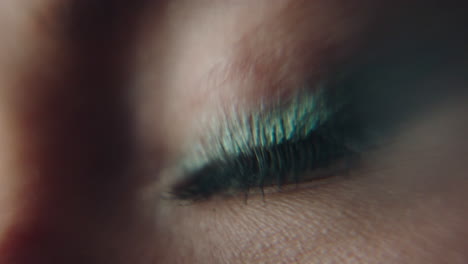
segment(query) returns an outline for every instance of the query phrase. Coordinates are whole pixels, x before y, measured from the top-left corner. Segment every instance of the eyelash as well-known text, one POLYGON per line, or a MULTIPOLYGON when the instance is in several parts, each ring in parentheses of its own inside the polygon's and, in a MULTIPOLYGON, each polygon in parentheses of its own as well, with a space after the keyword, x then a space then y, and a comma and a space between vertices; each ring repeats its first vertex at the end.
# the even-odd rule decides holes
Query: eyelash
MULTIPOLYGON (((324 177, 332 176, 335 171, 333 166, 340 161, 351 165, 362 153, 384 147, 392 142, 406 123, 411 121, 428 108, 433 108, 435 103, 440 100, 440 89, 432 90, 418 82, 429 79, 439 64, 437 60, 421 67, 421 61, 412 62, 406 67, 401 67, 399 56, 395 62, 393 56, 388 62, 386 58, 360 65, 346 73, 328 77, 335 82, 327 83, 322 96, 314 93, 312 97, 304 96, 307 105, 316 105, 317 107, 301 109, 304 118, 313 120, 321 111, 325 114, 316 125, 310 126, 312 130, 302 129, 301 124, 297 125, 291 122, 295 129, 308 132, 265 146, 253 147, 249 144, 241 145, 243 141, 229 139, 236 133, 235 129, 226 129, 229 140, 236 143, 242 151, 230 151, 237 146, 228 145, 230 153, 222 153, 226 147, 221 144, 207 144, 217 146, 222 151, 207 151, 210 155, 199 155, 201 161, 196 160, 195 166, 190 166, 186 173, 181 173, 184 180, 173 186, 172 193, 178 199, 193 200, 210 198, 215 195, 244 192, 248 194, 250 188, 258 188, 262 191, 265 186, 275 184, 281 186, 285 184, 318 179, 316 169, 324 168, 329 174, 324 177)), ((271 132, 271 127, 266 126, 260 121, 260 127, 267 127, 267 131, 256 130, 264 137, 268 137, 271 132)), ((298 120, 286 114, 282 120, 298 120)), ((421 55, 426 58, 424 51, 421 55)), ((422 58, 416 55, 415 59, 422 58)))
POLYGON ((317 180, 325 177, 313 173, 315 169, 327 168, 340 160, 353 158, 358 152, 351 147, 352 139, 359 134, 359 126, 346 109, 342 110, 330 117, 328 122, 323 123, 303 139, 297 140, 289 140, 267 147, 255 147, 245 153, 210 162, 205 166, 191 174, 185 181, 181 182, 173 187, 172 193, 176 198, 184 200, 195 200, 206 199, 218 194, 234 194, 242 191, 247 195, 251 188, 259 188, 262 193, 265 186, 276 185, 280 187, 286 184, 296 183, 309 180, 317 180), (311 172, 309 177, 303 177, 307 172, 311 172))

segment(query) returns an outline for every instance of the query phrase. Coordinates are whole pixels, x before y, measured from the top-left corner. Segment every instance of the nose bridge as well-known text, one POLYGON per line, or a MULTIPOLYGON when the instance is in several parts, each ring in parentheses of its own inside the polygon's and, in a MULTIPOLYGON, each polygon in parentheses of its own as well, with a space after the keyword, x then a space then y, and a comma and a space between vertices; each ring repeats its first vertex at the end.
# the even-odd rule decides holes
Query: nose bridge
MULTIPOLYGON (((94 130, 93 122, 88 122, 84 117, 86 112, 74 107, 65 107, 71 103, 65 98, 57 98, 56 101, 64 101, 62 107, 53 107, 55 100, 49 100, 52 94, 47 95, 47 101, 38 94, 23 107, 16 105, 11 107, 0 123, 1 130, 0 137, 1 154, 0 165, 0 263, 72 263, 64 258, 75 257, 81 254, 91 257, 92 253, 83 254, 83 250, 93 250, 93 234, 100 231, 99 226, 105 225, 104 210, 111 197, 115 185, 111 182, 106 185, 111 175, 115 176, 117 183, 119 176, 112 159, 107 158, 110 152, 97 152, 106 145, 98 128, 94 130), (59 258, 63 258, 64 262, 56 262, 59 258)), ((123 164, 123 149, 114 149, 121 162, 116 164, 123 164)))
MULTIPOLYGON (((16 263, 20 264, 37 263, 106 263, 97 260, 97 233, 108 233, 113 229, 100 228, 113 219, 104 217, 119 183, 124 178, 120 172, 125 165, 129 148, 129 135, 126 130, 125 116, 121 112, 121 107, 115 102, 105 103, 103 93, 101 99, 94 98, 92 91, 84 94, 72 89, 74 84, 87 84, 84 80, 71 74, 56 83, 40 78, 34 78, 35 73, 18 74, 21 85, 9 87, 17 91, 15 104, 2 104, 8 111, 2 113, 4 118, 1 122, 0 143, 1 149, 0 162, 0 264, 16 263), (24 95, 19 95, 19 91, 23 91, 24 95)), ((58 70, 53 75, 63 76, 68 75, 58 70)))
POLYGON ((2 235, 2 242, 0 245, 0 263, 14 263, 23 264, 36 263, 40 264, 44 263, 100 263, 98 262, 92 262, 96 257, 94 253, 89 251, 82 244, 83 240, 74 236, 73 232, 64 233, 59 227, 60 223, 53 222, 54 220, 50 218, 50 223, 44 223, 45 218, 41 220, 35 215, 31 214, 30 216, 24 215, 29 220, 18 219, 10 224, 7 230, 2 235))
MULTIPOLYGON (((10 28, 11 35, 5 37, 17 38, 20 49, 9 45, 0 47, 0 57, 5 58, 0 64, 0 198, 0 264, 59 263, 121 263, 112 260, 112 253, 127 245, 125 239, 137 224, 132 197, 137 180, 129 178, 128 172, 132 164, 133 139, 129 109, 126 94, 128 56, 132 45, 133 16, 137 15, 141 1, 71 1, 65 12, 46 23, 62 23, 58 25, 39 25, 45 21, 27 18, 29 22, 40 23, 19 28, 10 28), (13 70, 3 71, 12 65, 18 65, 13 70)), ((0 27, 15 24, 0 18, 0 27)), ((24 25, 24 21, 16 24, 24 25)))

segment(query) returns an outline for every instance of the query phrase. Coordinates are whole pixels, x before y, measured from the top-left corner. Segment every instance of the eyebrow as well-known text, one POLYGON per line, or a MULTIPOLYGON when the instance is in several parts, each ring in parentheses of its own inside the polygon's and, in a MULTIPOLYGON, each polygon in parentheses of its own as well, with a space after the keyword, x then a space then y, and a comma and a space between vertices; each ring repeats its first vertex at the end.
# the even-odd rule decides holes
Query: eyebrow
POLYGON ((183 174, 190 174, 190 172, 199 170, 214 161, 222 162, 241 155, 250 155, 253 149, 272 147, 287 142, 296 142, 304 139, 319 126, 325 122, 336 112, 339 107, 328 105, 326 87, 319 87, 312 92, 304 89, 285 102, 280 102, 272 107, 267 107, 251 112, 240 112, 234 109, 232 111, 224 110, 220 116, 214 117, 208 121, 204 131, 204 136, 197 138, 195 142, 190 142, 189 149, 178 164, 183 174))

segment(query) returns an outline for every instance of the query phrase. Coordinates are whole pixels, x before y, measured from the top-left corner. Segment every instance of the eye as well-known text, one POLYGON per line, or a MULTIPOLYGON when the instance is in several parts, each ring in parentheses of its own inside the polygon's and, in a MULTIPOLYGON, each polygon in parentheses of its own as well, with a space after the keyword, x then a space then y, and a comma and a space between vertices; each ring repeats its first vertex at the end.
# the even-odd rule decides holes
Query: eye
POLYGON ((420 117, 428 110, 433 109, 451 92, 433 88, 423 83, 440 70, 437 66, 443 64, 442 58, 430 54, 435 54, 432 49, 416 51, 411 50, 412 60, 407 60, 408 53, 393 53, 364 62, 339 77, 327 76, 330 81, 318 86, 307 86, 289 98, 279 98, 276 104, 263 107, 257 111, 247 112, 241 109, 232 113, 225 113, 213 124, 207 126, 204 140, 194 144, 192 150, 182 157, 178 167, 179 175, 176 184, 172 185, 171 194, 180 199, 205 199, 216 195, 247 194, 254 189, 262 191, 265 186, 279 186, 317 180, 341 174, 336 170, 351 169, 359 165, 359 157, 374 149, 386 146, 403 130, 405 125, 420 117), (409 63, 402 66, 400 61, 404 59, 409 63))
POLYGON ((212 132, 214 140, 198 145, 198 150, 191 153, 182 166, 182 180, 173 186, 172 194, 181 199, 205 199, 215 195, 235 194, 241 192, 247 195, 253 188, 263 192, 263 187, 275 185, 280 187, 286 184, 317 180, 332 176, 336 170, 343 169, 343 164, 349 165, 364 147, 362 127, 354 103, 355 101, 348 87, 341 85, 330 85, 314 89, 303 89, 293 97, 261 111, 257 113, 236 113, 236 117, 228 117, 221 121, 221 125, 212 132))

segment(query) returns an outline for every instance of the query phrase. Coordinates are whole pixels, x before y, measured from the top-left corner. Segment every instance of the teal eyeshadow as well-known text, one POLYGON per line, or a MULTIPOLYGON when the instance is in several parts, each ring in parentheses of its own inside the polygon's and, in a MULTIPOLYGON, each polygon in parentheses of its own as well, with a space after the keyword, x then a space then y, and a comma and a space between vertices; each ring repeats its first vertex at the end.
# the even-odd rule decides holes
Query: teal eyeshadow
POLYGON ((254 113, 248 114, 240 113, 219 119, 211 126, 207 127, 209 137, 202 142, 193 146, 191 150, 181 162, 180 169, 182 176, 180 183, 175 186, 173 193, 180 198, 187 199, 209 197, 215 194, 224 193, 231 193, 256 187, 262 187, 275 183, 279 185, 300 180, 299 176, 302 172, 327 165, 332 160, 349 154, 340 137, 332 131, 336 125, 335 120, 342 114, 345 104, 345 100, 339 100, 324 89, 317 89, 313 92, 299 94, 284 104, 254 113))

